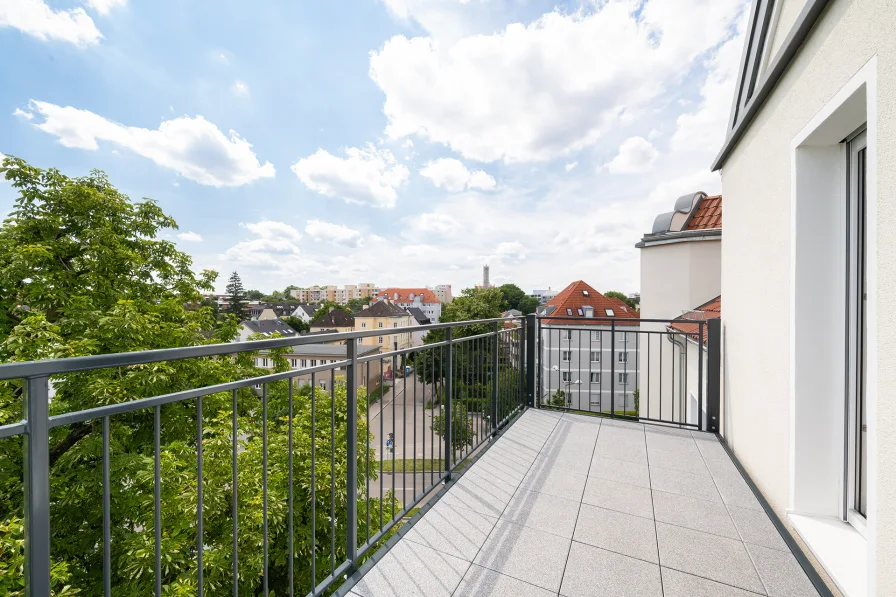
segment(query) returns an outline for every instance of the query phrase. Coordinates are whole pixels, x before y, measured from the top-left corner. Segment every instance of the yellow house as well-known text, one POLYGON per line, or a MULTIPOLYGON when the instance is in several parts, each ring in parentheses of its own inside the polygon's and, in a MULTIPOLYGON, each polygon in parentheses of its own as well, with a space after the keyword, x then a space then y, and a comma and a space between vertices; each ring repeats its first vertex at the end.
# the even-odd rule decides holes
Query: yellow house
POLYGON ((355 317, 354 331, 364 331, 379 330, 381 335, 359 338, 359 345, 366 346, 380 346, 385 351, 393 350, 395 347, 394 343, 398 342, 398 349, 410 348, 413 344, 412 335, 413 317, 404 309, 393 304, 388 299, 364 307, 355 317))

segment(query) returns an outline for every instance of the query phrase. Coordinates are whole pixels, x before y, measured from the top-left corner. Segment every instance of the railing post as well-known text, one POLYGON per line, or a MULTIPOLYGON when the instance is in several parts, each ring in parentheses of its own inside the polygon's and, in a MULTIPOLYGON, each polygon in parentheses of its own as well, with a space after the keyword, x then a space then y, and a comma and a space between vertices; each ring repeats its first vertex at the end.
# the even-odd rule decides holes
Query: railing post
POLYGON ((615 372, 615 363, 616 359, 615 354, 615 320, 611 320, 611 369, 610 390, 611 394, 610 401, 611 405, 610 414, 611 417, 615 417, 615 387, 616 383, 615 372))
POLYGON ((497 321, 494 325, 494 333, 495 337, 492 373, 492 398, 491 402, 492 434, 493 438, 496 435, 498 422, 498 395, 499 391, 498 386, 498 373, 500 358, 499 353, 500 347, 499 324, 497 321))
MULTIPOLYGON (((698 381, 697 387, 698 395, 697 415, 698 419, 698 429, 703 432, 706 428, 706 424, 703 415, 703 393, 704 367, 703 346, 705 326, 705 320, 698 322, 697 349, 698 373, 697 377, 698 381)), ((687 359, 688 349, 686 343, 685 356, 687 359)))
POLYGON ((453 390, 453 329, 450 327, 446 329, 447 353, 447 373, 445 385, 445 391, 443 417, 445 428, 444 439, 445 459, 444 466, 446 483, 451 480, 451 474, 453 450, 452 432, 453 428, 452 410, 453 390))
POLYGON ((25 537, 25 594, 29 597, 44 597, 50 595, 50 525, 49 416, 48 410, 49 390, 48 376, 25 379, 24 406, 24 416, 27 421, 27 432, 24 447, 24 477, 25 507, 24 511, 25 537))
MULTIPOLYGON (((347 427, 346 435, 347 449, 347 514, 346 518, 347 522, 346 538, 347 558, 351 565, 351 571, 356 570, 358 562, 357 545, 357 500, 358 496, 357 479, 357 458, 358 454, 357 437, 357 386, 355 376, 357 361, 357 346, 356 339, 346 339, 347 359, 349 363, 346 368, 347 427)), ((393 379, 395 374, 393 369, 393 379)))
POLYGON ((720 428, 721 382, 721 319, 710 319, 707 323, 708 327, 707 358, 707 430, 719 434, 720 428))
POLYGON ((536 342, 537 338, 536 329, 536 316, 533 312, 532 314, 527 315, 525 325, 527 329, 526 335, 527 379, 528 404, 531 408, 536 406, 536 366, 537 361, 536 342))
MULTIPOLYGON (((516 331, 516 344, 518 352, 518 361, 519 375, 518 407, 522 410, 528 403, 528 399, 526 387, 525 358, 526 334, 526 328, 525 321, 519 321, 519 327, 516 331)), ((513 344, 513 336, 511 339, 511 347, 513 344)))

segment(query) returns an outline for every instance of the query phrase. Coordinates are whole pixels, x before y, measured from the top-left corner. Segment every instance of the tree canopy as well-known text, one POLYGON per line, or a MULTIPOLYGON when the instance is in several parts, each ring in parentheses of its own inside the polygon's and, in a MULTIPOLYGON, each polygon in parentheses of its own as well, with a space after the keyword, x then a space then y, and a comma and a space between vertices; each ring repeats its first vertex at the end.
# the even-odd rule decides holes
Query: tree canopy
POLYGON ((248 300, 247 295, 238 272, 234 271, 231 275, 228 283, 226 287, 226 293, 228 297, 228 304, 226 308, 226 312, 234 316, 238 321, 242 321, 248 318, 248 310, 247 306, 248 300))
POLYGON ((620 300, 633 309, 637 309, 637 302, 630 298, 622 292, 616 291, 608 291, 603 293, 605 297, 612 298, 616 298, 620 300))
MULTIPOLYGON (((17 193, 14 207, 0 228, 0 360, 6 362, 221 343, 236 338, 238 321, 230 315, 217 324, 210 306, 197 306, 202 292, 211 291, 216 272, 193 273, 191 258, 162 237, 177 226, 151 199, 134 203, 112 186, 102 171, 72 179, 55 170, 41 170, 8 156, 0 169, 17 193)), ((336 561, 344 559, 347 396, 343 384, 327 391, 315 390, 317 427, 311 439, 311 389, 293 404, 295 501, 296 591, 304 594, 312 585, 309 561, 317 559, 317 583, 329 572, 331 502, 335 504, 336 561), (311 444, 316 447, 316 490, 311 500, 311 444), (316 504, 314 545, 310 535, 312 501, 316 504), (332 438, 328 421, 337 423, 332 438)), ((102 424, 96 420, 51 429, 51 538, 53 595, 102 595, 102 424)), ((112 545, 112 582, 116 595, 137 597, 154 593, 153 409, 111 417, 110 481, 112 545)), ((195 595, 197 579, 197 400, 160 406, 161 428, 163 589, 166 595, 195 595)), ((252 354, 139 365, 54 376, 51 415, 249 378, 267 371, 256 368, 252 354)), ((231 571, 231 457, 233 396, 229 393, 205 396, 202 407, 204 580, 208 594, 228 594, 231 571)), ((240 593, 258 594, 262 581, 262 458, 263 399, 250 388, 237 391, 240 593)), ((275 595, 287 594, 288 381, 268 384, 267 403, 270 561, 269 584, 275 595)), ((23 510, 21 438, 0 439, 0 595, 23 595, 23 510)), ((0 425, 20 420, 22 409, 21 381, 0 381, 0 425)), ((364 419, 359 411, 358 488, 364 487, 366 470, 375 475, 364 419)), ((283 351, 271 351, 275 370, 289 369, 283 351)), ((359 536, 365 536, 366 500, 359 500, 359 536)), ((379 501, 370 499, 371 519, 378 518, 379 501)))

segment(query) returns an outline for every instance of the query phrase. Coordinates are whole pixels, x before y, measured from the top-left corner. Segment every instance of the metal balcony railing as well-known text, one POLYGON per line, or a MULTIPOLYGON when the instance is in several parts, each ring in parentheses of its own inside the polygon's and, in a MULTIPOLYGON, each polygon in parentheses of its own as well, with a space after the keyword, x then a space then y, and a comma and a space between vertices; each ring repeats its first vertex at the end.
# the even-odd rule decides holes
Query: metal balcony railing
POLYGON ((431 336, 427 345, 376 351, 382 329, 0 365, 0 381, 20 389, 23 420, 0 427, 0 441, 20 441, 22 459, 3 470, 20 469, 20 490, 0 495, 0 523, 21 517, 23 530, 21 585, 26 595, 47 596, 77 589, 83 595, 159 595, 175 589, 193 594, 317 595, 331 592, 382 546, 409 516, 524 408, 548 408, 674 424, 714 432, 718 426, 718 322, 695 322, 698 333, 674 331, 669 321, 641 320, 622 326, 610 320, 530 316, 417 326, 431 336), (124 378, 148 366, 193 360, 203 366, 243 358, 255 359, 256 376, 159 395, 137 391, 108 404, 71 412, 51 396, 70 379, 110 373, 124 378), (88 478, 101 468, 97 500, 81 513, 65 509, 67 488, 59 486, 53 452, 73 431, 86 446, 83 457, 64 466, 88 478), (344 346, 344 357, 310 360, 300 356, 312 346, 344 346), (185 452, 196 455, 190 470, 164 475, 185 452), (76 528, 80 552, 56 549, 76 528), (186 503, 195 509, 185 524, 179 510, 186 503), (66 586, 56 577, 60 565, 66 570, 66 586), (704 326, 708 326, 708 350, 703 348, 704 326), (588 372, 588 386, 574 383, 588 372), (128 464, 113 469, 114 456, 128 464))

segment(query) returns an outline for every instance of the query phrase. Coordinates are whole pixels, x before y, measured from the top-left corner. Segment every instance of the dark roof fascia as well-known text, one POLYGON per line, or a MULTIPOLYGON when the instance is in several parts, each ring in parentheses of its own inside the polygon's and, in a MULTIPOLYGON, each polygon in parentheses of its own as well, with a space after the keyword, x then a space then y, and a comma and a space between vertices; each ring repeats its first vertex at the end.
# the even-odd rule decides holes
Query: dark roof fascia
POLYGON ((640 242, 635 245, 636 248, 643 248, 663 244, 670 244, 680 242, 692 242, 704 240, 719 240, 722 235, 722 228, 713 228, 715 229, 691 230, 685 230, 678 232, 671 232, 645 235, 640 242))
POLYGON ((740 140, 796 56, 800 48, 810 34, 813 27, 831 0, 807 0, 795 23, 759 84, 757 90, 746 106, 741 117, 731 131, 711 167, 712 172, 722 168, 725 162, 740 140))

